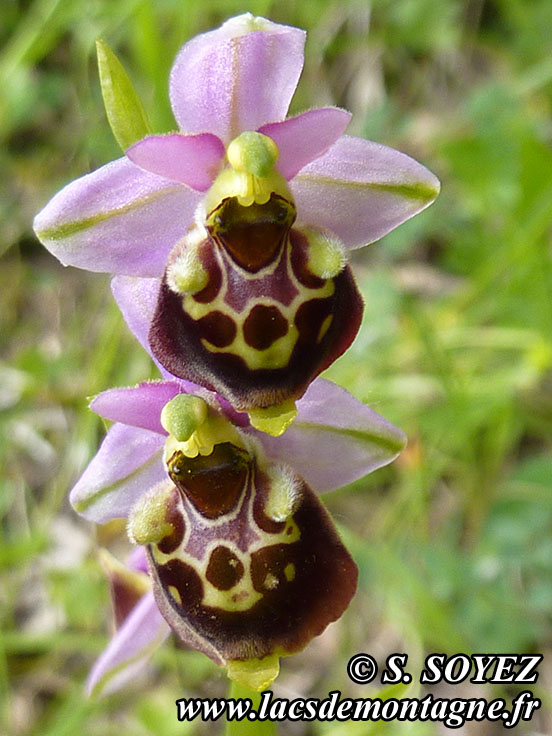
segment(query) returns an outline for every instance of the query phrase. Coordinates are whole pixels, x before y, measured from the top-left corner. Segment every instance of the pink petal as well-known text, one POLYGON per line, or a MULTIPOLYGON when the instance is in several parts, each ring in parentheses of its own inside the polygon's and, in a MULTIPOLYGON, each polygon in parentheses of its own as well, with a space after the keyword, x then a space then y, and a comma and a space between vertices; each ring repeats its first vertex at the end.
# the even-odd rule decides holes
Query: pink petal
POLYGON ((284 119, 303 66, 304 31, 244 14, 226 22, 220 28, 195 37, 182 48, 172 69, 170 80, 170 95, 174 113, 181 130, 187 133, 212 132, 227 144, 243 130, 256 130, 266 122, 284 119))
POLYGON ((174 378, 153 356, 149 348, 148 334, 157 302, 161 279, 151 279, 128 276, 113 277, 111 284, 112 293, 130 330, 144 348, 150 355, 163 377, 170 380, 174 378))
POLYGON ((151 431, 161 434, 164 438, 168 435, 161 424, 160 419, 161 412, 166 403, 180 393, 188 393, 203 396, 208 400, 212 397, 213 393, 190 382, 176 378, 171 381, 143 382, 134 387, 110 389, 101 393, 92 400, 90 407, 93 411, 109 420, 151 431))
POLYGON ((210 187, 219 170, 225 154, 225 149, 220 139, 214 135, 207 133, 189 136, 177 133, 172 134, 149 136, 130 147, 126 152, 129 159, 140 168, 170 180, 182 183, 196 190, 205 191, 210 187))
POLYGON ((141 170, 124 157, 115 161, 69 184, 56 195, 34 219, 34 228, 40 240, 63 264, 91 270, 143 276, 161 276, 170 250, 187 230, 200 197, 198 192, 141 170))
POLYGON ((279 148, 280 154, 276 168, 288 180, 292 178, 306 165, 326 152, 331 145, 342 135, 352 116, 349 112, 338 108, 321 108, 306 112, 281 122, 270 123, 261 127, 260 132, 272 138, 279 148))
POLYGON ((145 550, 144 546, 135 546, 132 550, 126 562, 126 566, 132 570, 147 573, 148 571, 148 567, 145 550))
POLYGON ((343 136, 322 156, 303 168, 290 184, 295 197, 301 223, 328 228, 337 234, 348 247, 355 248, 376 240, 428 206, 437 196, 440 186, 438 179, 426 168, 410 157, 391 148, 358 138, 343 136))
POLYGON ((356 399, 344 389, 324 379, 318 378, 311 384, 301 400, 297 404, 298 413, 297 418, 281 437, 275 438, 252 430, 263 445, 270 458, 286 462, 294 468, 314 490, 321 492, 333 490, 353 481, 391 462, 405 446, 406 438, 402 431, 356 399))
POLYGON ((115 424, 110 428, 99 449, 70 493, 70 501, 76 511, 86 518, 97 523, 104 523, 112 519, 126 517, 133 504, 147 490, 167 478, 161 457, 165 436, 147 430, 119 424, 115 424))
MULTIPOLYGON (((112 292, 125 320, 131 331, 143 347, 149 352, 148 333, 157 302, 161 279, 151 279, 121 276, 112 278, 111 286, 112 292)), ((164 370, 157 364, 160 370, 164 370)))
POLYGON ((160 421, 161 410, 167 402, 183 391, 182 383, 175 381, 171 382, 167 381, 157 382, 144 382, 132 388, 117 388, 104 391, 94 398, 89 407, 96 413, 112 421, 152 431, 165 436, 167 434, 163 428, 160 421))
POLYGON ((170 632, 170 628, 161 615, 153 598, 153 594, 149 592, 140 599, 121 628, 117 631, 106 649, 95 663, 90 673, 86 688, 89 695, 105 695, 115 691, 134 678, 145 665, 147 659, 166 638, 170 632))

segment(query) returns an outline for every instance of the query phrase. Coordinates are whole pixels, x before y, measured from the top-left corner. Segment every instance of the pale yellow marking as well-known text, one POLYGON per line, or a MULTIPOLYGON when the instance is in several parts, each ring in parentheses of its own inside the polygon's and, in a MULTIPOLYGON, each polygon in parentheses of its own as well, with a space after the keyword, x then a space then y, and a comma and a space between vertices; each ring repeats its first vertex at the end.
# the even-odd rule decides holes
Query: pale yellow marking
MULTIPOLYGON (((287 365, 298 338, 298 329, 291 323, 287 334, 278 339, 268 348, 264 350, 258 350, 248 345, 243 337, 243 326, 241 322, 237 323, 238 331, 232 344, 224 348, 217 347, 202 338, 201 343, 210 353, 232 353, 238 355, 244 359, 250 370, 268 368, 276 369, 283 368, 287 365)), ((265 304, 267 302, 256 302, 265 304)))
POLYGON ((231 612, 241 611, 245 611, 249 609, 258 601, 262 598, 262 594, 254 590, 249 569, 249 559, 246 559, 244 567, 246 568, 244 574, 238 583, 229 590, 224 591, 219 589, 214 586, 206 579, 205 574, 201 575, 204 587, 204 592, 201 604, 231 612))
POLYGON ((299 528, 293 518, 278 537, 276 543, 291 543, 297 541, 301 538, 301 534, 299 528))
POLYGON ((317 343, 320 343, 323 339, 329 328, 333 320, 333 315, 329 314, 325 319, 322 324, 320 328, 319 333, 317 337, 317 343))
POLYGON ((182 604, 182 599, 180 594, 178 590, 175 586, 171 585, 167 585, 167 590, 176 603, 181 606, 182 604))
POLYGON ((180 550, 184 549, 186 543, 183 543, 178 549, 168 554, 161 551, 156 545, 152 545, 151 549, 153 558, 158 565, 162 565, 167 563, 175 559, 182 559, 188 562, 188 557, 181 554, 180 550))
POLYGON ((284 569, 284 574, 286 578, 286 579, 289 583, 295 579, 296 569, 294 564, 293 563, 289 563, 284 569))

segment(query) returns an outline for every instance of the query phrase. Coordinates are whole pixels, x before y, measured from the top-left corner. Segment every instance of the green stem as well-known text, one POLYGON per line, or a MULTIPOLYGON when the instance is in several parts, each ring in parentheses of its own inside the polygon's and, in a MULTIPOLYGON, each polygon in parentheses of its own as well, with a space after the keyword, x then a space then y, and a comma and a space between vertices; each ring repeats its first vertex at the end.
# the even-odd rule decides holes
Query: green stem
MULTIPOLYGON (((276 736, 277 732, 277 724, 271 720, 259 721, 246 718, 241 721, 227 721, 226 725, 225 736, 276 736)), ((261 693, 252 690, 231 680, 228 694, 228 698, 239 699, 243 699, 247 698, 252 700, 252 708, 257 711, 261 700, 261 693)))

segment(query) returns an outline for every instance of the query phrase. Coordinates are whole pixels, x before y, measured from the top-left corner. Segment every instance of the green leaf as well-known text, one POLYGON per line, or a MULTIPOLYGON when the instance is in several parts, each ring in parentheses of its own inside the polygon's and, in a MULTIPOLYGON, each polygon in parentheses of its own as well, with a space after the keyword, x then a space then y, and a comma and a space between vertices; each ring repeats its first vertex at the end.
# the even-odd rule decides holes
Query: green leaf
POLYGON ((144 107, 134 87, 122 65, 114 53, 103 40, 97 39, 96 44, 100 81, 105 108, 110 125, 114 135, 124 152, 132 145, 152 132, 144 107))

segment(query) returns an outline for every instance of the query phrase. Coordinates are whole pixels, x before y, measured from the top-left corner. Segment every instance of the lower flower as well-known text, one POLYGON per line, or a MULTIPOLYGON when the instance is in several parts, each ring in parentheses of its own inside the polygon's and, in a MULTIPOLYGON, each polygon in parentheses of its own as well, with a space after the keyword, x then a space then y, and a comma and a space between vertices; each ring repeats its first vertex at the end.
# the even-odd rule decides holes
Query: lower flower
MULTIPOLYGON (((219 415, 212 419, 208 416, 191 437, 180 441, 171 434, 166 443, 167 466, 170 480, 157 485, 135 505, 130 514, 128 529, 132 541, 147 545, 147 557, 156 601, 161 613, 181 640, 208 655, 215 663, 229 667, 229 676, 252 688, 265 688, 278 673, 278 657, 298 651, 343 613, 356 589, 357 570, 319 499, 290 467, 265 461, 250 437, 245 437, 219 415)), ((165 409, 181 411, 192 396, 178 396, 165 409)))
MULTIPOLYGON (((97 412, 119 420, 124 416, 135 425, 125 439, 125 427, 116 423, 71 495, 72 504, 86 516, 99 522, 127 515, 129 539, 144 549, 152 592, 145 592, 144 572, 127 573, 111 565, 116 614, 121 627, 93 670, 89 688, 95 692, 107 691, 122 683, 126 670, 132 672, 167 634, 166 622, 183 642, 202 652, 227 669, 229 677, 252 689, 264 690, 278 674, 280 657, 299 651, 345 611, 356 589, 357 569, 316 494, 294 468, 277 460, 277 452, 268 456, 259 438, 267 436, 241 424, 232 409, 227 416, 214 397, 201 389, 189 394, 190 384, 169 381, 106 392, 92 403, 97 412), (125 471, 119 481, 108 474, 117 466, 125 471)), ((402 434, 336 386, 341 401, 354 402, 365 422, 365 461, 381 465, 393 458, 402 443, 402 434), (370 449, 378 437, 384 446, 394 437, 395 449, 375 461, 370 449)), ((269 445, 283 443, 285 438, 268 438, 269 445)), ((334 440, 339 448, 340 430, 334 426, 334 440)), ((295 432, 301 431, 301 406, 295 432)), ((326 391, 331 409, 332 389, 326 391)))

